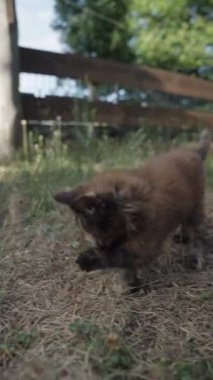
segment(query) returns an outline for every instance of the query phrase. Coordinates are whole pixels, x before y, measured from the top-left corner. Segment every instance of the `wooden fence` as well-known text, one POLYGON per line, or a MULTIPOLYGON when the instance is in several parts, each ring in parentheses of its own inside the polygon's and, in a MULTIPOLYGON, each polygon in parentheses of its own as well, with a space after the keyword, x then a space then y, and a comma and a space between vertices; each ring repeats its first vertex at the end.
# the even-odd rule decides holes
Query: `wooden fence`
MULTIPOLYGON (((206 101, 213 102, 213 83, 202 79, 158 69, 151 68, 145 66, 141 67, 97 58, 85 57, 73 54, 62 54, 36 50, 24 48, 20 48, 20 71, 23 73, 29 73, 49 75, 53 75, 59 78, 86 79, 94 83, 116 85, 143 91, 155 91, 167 94, 183 96, 206 101)), ((143 107, 139 104, 128 104, 124 103, 114 104, 106 102, 97 101, 89 103, 89 108, 95 112, 95 121, 102 123, 135 126, 141 125, 143 122, 147 125, 176 126, 176 127, 203 126, 213 127, 213 113, 193 110, 185 110, 178 108, 143 107)), ((23 114, 24 118, 29 119, 43 120, 53 118, 59 114, 63 120, 71 120, 74 116, 74 110, 76 102, 75 98, 65 97, 48 96, 44 98, 37 98, 32 95, 26 94, 22 94, 23 114)), ((84 101, 79 101, 81 107, 84 101)))

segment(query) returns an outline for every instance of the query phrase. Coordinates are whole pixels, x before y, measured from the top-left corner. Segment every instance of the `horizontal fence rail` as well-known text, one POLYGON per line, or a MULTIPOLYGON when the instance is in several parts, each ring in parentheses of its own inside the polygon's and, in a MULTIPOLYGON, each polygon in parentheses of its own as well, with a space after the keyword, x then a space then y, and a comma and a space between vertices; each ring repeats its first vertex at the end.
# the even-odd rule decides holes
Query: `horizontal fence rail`
POLYGON ((160 69, 143 66, 142 67, 98 58, 86 57, 74 54, 62 54, 25 48, 20 47, 20 71, 24 73, 30 73, 52 75, 62 78, 85 79, 92 82, 117 85, 142 90, 152 90, 172 94, 185 96, 213 102, 213 82, 186 75, 176 73, 160 69))
POLYGON ((88 103, 84 100, 77 100, 74 98, 48 96, 44 98, 37 98, 32 95, 26 94, 21 94, 23 110, 23 114, 26 119, 37 120, 46 120, 51 119, 60 115, 63 120, 76 120, 76 112, 77 108, 81 115, 85 108, 95 122, 104 123, 111 125, 116 124, 132 127, 136 127, 144 125, 156 125, 168 127, 176 127, 181 128, 193 126, 199 127, 204 125, 210 128, 213 128, 213 113, 190 110, 157 108, 157 107, 143 107, 137 104, 124 104, 126 103, 115 104, 97 101, 88 103))

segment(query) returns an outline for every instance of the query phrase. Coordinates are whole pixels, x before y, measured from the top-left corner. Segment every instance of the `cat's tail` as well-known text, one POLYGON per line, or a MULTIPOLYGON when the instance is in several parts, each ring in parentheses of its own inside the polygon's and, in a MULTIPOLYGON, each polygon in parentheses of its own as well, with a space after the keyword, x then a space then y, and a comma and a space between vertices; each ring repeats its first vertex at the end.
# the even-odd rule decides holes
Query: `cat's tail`
POLYGON ((203 162, 205 160, 207 156, 210 149, 211 143, 211 136, 209 131, 205 129, 205 130, 202 131, 200 135, 200 143, 198 148, 196 149, 200 156, 203 162))

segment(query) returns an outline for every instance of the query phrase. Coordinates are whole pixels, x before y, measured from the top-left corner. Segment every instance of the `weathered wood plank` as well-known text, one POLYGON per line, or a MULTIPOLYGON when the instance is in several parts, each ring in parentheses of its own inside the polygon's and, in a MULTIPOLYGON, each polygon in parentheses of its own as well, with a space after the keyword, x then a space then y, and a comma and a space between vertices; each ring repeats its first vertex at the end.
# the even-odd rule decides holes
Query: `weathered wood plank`
POLYGON ((20 68, 21 72, 54 75, 60 78, 87 79, 93 82, 112 84, 118 84, 122 86, 132 88, 144 90, 154 90, 163 92, 206 100, 213 101, 213 82, 208 81, 190 76, 144 66, 142 67, 98 58, 86 57, 74 54, 63 54, 43 51, 25 48, 20 48, 20 68))
POLYGON ((48 120, 60 115, 64 121, 71 120, 76 120, 76 103, 78 106, 80 115, 85 110, 85 106, 93 115, 93 120, 99 123, 105 123, 109 125, 115 124, 130 127, 148 125, 183 128, 192 126, 196 126, 213 128, 213 114, 211 113, 188 110, 157 108, 148 107, 143 109, 140 105, 130 105, 122 103, 116 105, 111 103, 103 102, 95 102, 85 103, 85 101, 73 99, 75 98, 57 97, 49 96, 45 98, 36 98, 32 95, 26 94, 22 94, 23 115, 25 119, 38 120, 48 120))

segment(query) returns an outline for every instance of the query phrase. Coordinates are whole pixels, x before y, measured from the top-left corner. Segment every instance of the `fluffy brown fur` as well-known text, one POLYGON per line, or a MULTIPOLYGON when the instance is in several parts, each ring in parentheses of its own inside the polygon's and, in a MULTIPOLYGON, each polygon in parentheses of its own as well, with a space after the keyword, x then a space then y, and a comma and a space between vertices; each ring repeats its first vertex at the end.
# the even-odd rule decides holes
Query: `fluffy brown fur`
MULTIPOLYGON (((149 160, 139 169, 114 171, 97 175, 89 181, 78 186, 69 192, 62 192, 55 195, 55 200, 69 206, 78 217, 87 237, 94 243, 94 247, 78 256, 77 262, 82 269, 87 271, 112 267, 123 268, 126 274, 127 282, 133 287, 138 287, 137 269, 150 264, 162 251, 164 241, 177 227, 181 226, 184 236, 188 239, 190 247, 194 247, 199 239, 199 228, 202 222, 204 214, 204 175, 202 162, 206 157, 209 147, 209 136, 203 132, 200 145, 196 148, 179 149, 163 154, 149 160)), ((197 264, 201 267, 201 257, 197 264)))

